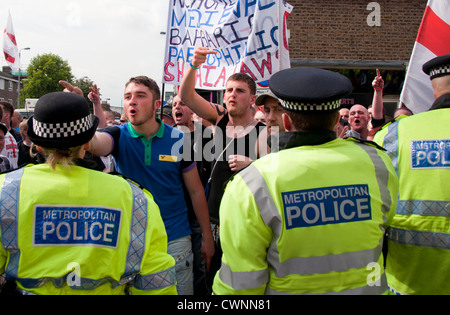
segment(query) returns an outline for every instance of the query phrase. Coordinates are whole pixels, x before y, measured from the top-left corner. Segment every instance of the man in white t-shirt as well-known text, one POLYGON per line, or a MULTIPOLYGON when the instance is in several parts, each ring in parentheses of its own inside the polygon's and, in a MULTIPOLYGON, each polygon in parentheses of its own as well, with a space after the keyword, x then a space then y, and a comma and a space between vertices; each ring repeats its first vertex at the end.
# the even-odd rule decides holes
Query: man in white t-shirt
POLYGON ((0 155, 5 156, 8 158, 11 164, 11 168, 14 169, 18 168, 18 158, 19 152, 16 138, 11 132, 11 117, 14 111, 14 107, 9 103, 4 101, 0 101, 0 107, 2 108, 3 114, 1 121, 6 127, 8 131, 5 135, 5 144, 3 149, 0 154, 0 155))
MULTIPOLYGON (((8 158, 2 154, 0 154, 0 173, 2 173, 11 169, 11 164, 8 158)), ((5 144, 5 136, 7 133, 7 127, 2 123, 0 123, 0 150, 2 150, 5 144)))

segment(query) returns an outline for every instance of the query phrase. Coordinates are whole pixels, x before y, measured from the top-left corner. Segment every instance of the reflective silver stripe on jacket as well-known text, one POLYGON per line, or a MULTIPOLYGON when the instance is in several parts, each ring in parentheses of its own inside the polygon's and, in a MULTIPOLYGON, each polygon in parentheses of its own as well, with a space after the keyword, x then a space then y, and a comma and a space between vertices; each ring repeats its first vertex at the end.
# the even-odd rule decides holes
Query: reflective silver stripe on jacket
POLYGON ((2 236, 1 239, 3 247, 10 252, 10 259, 6 269, 6 274, 7 278, 17 278, 20 255, 20 251, 18 247, 18 240, 17 236, 18 230, 18 206, 19 196, 20 180, 23 174, 24 169, 23 168, 16 171, 6 174, 4 180, 1 190, 0 217, 0 224, 2 236))
MULTIPOLYGON (((324 294, 313 294, 316 295, 380 295, 388 292, 388 288, 387 281, 386 277, 381 277, 379 285, 359 287, 360 288, 350 289, 338 292, 328 292, 324 294)), ((281 292, 273 289, 267 286, 266 293, 268 295, 294 295, 289 292, 281 292)), ((305 295, 313 295, 311 294, 302 294, 305 295)))
POLYGON ((147 275, 137 275, 133 282, 133 286, 137 289, 147 291, 151 290, 155 290, 165 288, 172 286, 176 284, 176 273, 175 266, 170 268, 153 274, 147 275))
POLYGON ((450 234, 446 233, 440 233, 424 231, 420 231, 403 229, 391 227, 388 234, 390 240, 402 244, 420 246, 436 248, 445 249, 450 249, 450 234))
POLYGON ((127 255, 126 266, 124 277, 139 273, 142 260, 145 250, 145 241, 148 213, 148 203, 143 191, 138 188, 135 184, 128 182, 132 190, 134 199, 133 204, 133 212, 130 231, 130 243, 127 255))
POLYGON ((145 251, 148 210, 148 201, 143 191, 133 183, 128 182, 133 192, 133 196, 134 200, 133 205, 133 213, 130 232, 130 238, 131 240, 128 251, 126 265, 126 270, 122 279, 125 281, 134 275, 137 275, 133 280, 133 286, 140 290, 154 290, 169 287, 176 284, 175 267, 152 274, 148 275, 139 275, 140 268, 145 251))
MULTIPOLYGON (((135 276, 139 272, 145 250, 145 241, 148 213, 148 202, 144 194, 136 185, 129 183, 132 190, 134 199, 133 206, 132 225, 130 231, 130 243, 126 260, 126 269, 119 282, 111 278, 97 279, 80 278, 80 286, 70 286, 75 290, 92 290, 107 283, 111 283, 113 288, 136 280, 136 288, 143 290, 148 290, 170 286, 175 284, 173 268, 151 275, 135 276)), ((0 221, 3 247, 10 252, 10 260, 6 269, 6 275, 8 279, 19 281, 24 288, 31 289, 41 287, 47 282, 51 281, 56 288, 62 288, 67 282, 67 275, 58 279, 52 278, 28 279, 18 278, 17 272, 19 264, 20 252, 18 245, 17 231, 20 183, 24 168, 14 171, 5 175, 0 197, 0 221)))
POLYGON ((260 287, 267 284, 269 280, 269 269, 249 272, 232 272, 231 268, 222 261, 221 267, 219 271, 219 277, 223 282, 236 290, 252 289, 260 287))
POLYGON ((388 187, 389 181, 389 171, 387 167, 382 158, 378 155, 378 151, 376 148, 366 145, 361 144, 357 144, 360 148, 364 150, 370 157, 375 168, 375 173, 380 191, 380 193, 382 204, 381 208, 383 215, 383 224, 386 225, 387 221, 387 214, 390 210, 392 206, 392 202, 390 192, 388 187))
POLYGON ((450 217, 450 201, 422 200, 399 200, 397 204, 397 209, 396 213, 400 215, 410 215, 433 216, 450 217))
POLYGON ((398 158, 399 154, 398 149, 398 130, 399 120, 391 124, 388 128, 388 132, 384 139, 384 147, 386 150, 389 157, 390 157, 398 176, 398 158))
MULTIPOLYGON (((267 260, 277 277, 282 278, 287 276, 296 274, 301 275, 310 275, 318 273, 326 273, 344 271, 355 268, 366 268, 370 263, 377 262, 381 255, 383 238, 380 239, 380 243, 376 248, 355 252, 317 257, 296 257, 284 262, 280 262, 277 243, 281 236, 282 228, 282 221, 279 213, 273 200, 269 189, 263 176, 254 165, 251 165, 241 172, 240 175, 249 188, 253 195, 262 217, 266 225, 271 228, 274 234, 274 238, 268 250, 267 256, 267 260)), ((365 145, 359 145, 370 157, 374 165, 382 199, 383 224, 387 223, 387 213, 391 207, 391 199, 388 187, 389 175, 389 171, 375 148, 365 145)), ((243 273, 232 273, 228 266, 224 266, 221 270, 220 276, 223 281, 236 289, 255 288, 260 287, 264 281, 268 281, 269 274, 268 270, 243 273)), ((365 290, 375 294, 386 292, 387 288, 384 272, 381 279, 382 287, 367 287, 365 290)), ((380 230, 384 231, 384 227, 380 226, 380 230)))

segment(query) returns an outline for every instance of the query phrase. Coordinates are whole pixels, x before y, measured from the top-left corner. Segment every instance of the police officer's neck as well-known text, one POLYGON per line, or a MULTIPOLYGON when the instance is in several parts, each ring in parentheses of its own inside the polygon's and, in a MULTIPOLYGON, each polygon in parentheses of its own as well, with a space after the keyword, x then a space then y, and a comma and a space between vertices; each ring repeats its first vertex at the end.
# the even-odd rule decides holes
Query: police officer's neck
POLYGON ((437 99, 443 95, 450 93, 450 76, 441 76, 443 77, 439 77, 432 80, 433 94, 435 98, 436 99, 437 99))

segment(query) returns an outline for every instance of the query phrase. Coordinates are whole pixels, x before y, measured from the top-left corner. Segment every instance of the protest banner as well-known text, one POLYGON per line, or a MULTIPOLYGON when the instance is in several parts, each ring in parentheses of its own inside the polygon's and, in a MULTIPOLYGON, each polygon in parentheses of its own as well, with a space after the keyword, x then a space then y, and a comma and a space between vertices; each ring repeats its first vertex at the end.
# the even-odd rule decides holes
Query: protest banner
POLYGON ((293 7, 282 0, 170 0, 163 79, 164 84, 180 85, 185 67, 191 62, 195 48, 200 47, 208 47, 218 53, 209 56, 205 64, 198 71, 196 87, 200 89, 211 90, 219 90, 224 89, 227 78, 234 73, 238 72, 247 73, 257 82, 263 82, 269 80, 272 74, 290 67, 290 62, 287 31, 287 18, 292 11, 293 7))

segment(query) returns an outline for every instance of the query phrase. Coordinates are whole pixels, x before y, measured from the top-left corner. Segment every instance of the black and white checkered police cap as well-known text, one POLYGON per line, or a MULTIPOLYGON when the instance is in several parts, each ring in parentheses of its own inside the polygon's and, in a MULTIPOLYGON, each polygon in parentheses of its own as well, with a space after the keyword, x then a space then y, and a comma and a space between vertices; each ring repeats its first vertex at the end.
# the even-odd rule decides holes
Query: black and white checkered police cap
POLYGON ((303 113, 308 112, 313 113, 328 112, 340 109, 342 99, 351 93, 353 88, 350 80, 346 77, 338 73, 318 68, 302 67, 298 67, 280 71, 272 76, 269 82, 270 90, 279 98, 282 107, 289 111, 303 113))
POLYGON ((28 120, 28 135, 34 144, 47 148, 51 148, 66 149, 82 145, 90 141, 94 135, 98 125, 99 119, 90 113, 89 105, 85 98, 73 93, 59 92, 55 92, 44 95, 40 98, 36 105, 33 117, 28 120))
POLYGON ((431 80, 432 80, 439 77, 450 75, 450 54, 446 55, 445 55, 434 58, 423 65, 423 71, 428 75, 429 75, 431 80))

